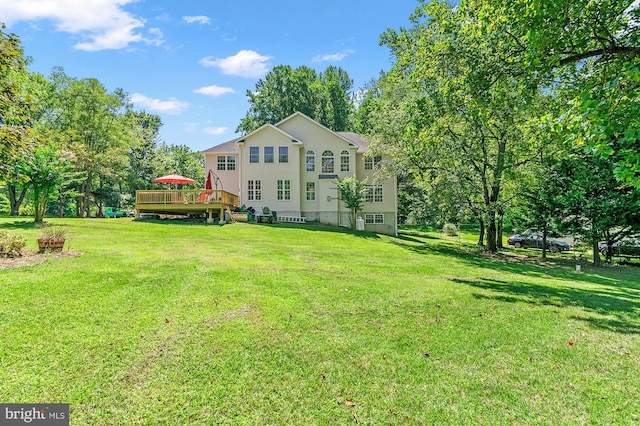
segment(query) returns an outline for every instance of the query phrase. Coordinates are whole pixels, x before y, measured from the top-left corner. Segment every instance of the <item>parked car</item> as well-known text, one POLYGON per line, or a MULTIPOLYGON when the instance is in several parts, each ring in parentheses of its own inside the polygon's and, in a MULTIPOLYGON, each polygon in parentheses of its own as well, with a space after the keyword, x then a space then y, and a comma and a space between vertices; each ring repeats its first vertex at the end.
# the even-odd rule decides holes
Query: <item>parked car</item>
MULTIPOLYGON (((616 242, 612 245, 612 255, 617 256, 640 257, 640 238, 627 238, 620 241, 616 242)), ((607 246, 606 242, 599 242, 599 249, 602 255, 606 255, 607 250, 607 246)))
POLYGON ((104 212, 103 214, 105 218, 116 218, 125 217, 127 214, 125 210, 118 209, 110 207, 106 207, 104 212))
MULTIPOLYGON (((538 232, 536 228, 530 228, 521 233, 510 236, 507 241, 509 245, 513 245, 516 248, 534 248, 543 249, 543 243, 542 234, 538 232)), ((550 251, 554 253, 570 250, 570 246, 568 243, 558 240, 546 238, 546 248, 550 251)))

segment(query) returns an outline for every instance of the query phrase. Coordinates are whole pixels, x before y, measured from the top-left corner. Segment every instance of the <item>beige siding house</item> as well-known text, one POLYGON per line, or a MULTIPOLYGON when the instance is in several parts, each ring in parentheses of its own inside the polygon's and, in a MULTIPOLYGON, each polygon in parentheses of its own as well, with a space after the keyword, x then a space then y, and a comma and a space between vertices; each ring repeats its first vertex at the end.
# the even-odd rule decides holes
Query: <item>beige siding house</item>
POLYGON ((339 199, 335 180, 355 175, 359 181, 366 177, 369 186, 363 210, 357 214, 363 219, 365 230, 395 235, 397 231, 397 187, 395 177, 382 181, 376 177, 377 166, 384 158, 365 155, 369 145, 358 134, 347 132, 334 132, 301 113, 296 113, 274 125, 267 124, 246 135, 203 151, 206 174, 211 170, 214 177, 214 189, 221 189, 238 195, 240 205, 254 208, 259 212, 265 207, 277 212, 277 216, 302 217, 309 221, 339 226, 351 227, 351 214, 339 199))

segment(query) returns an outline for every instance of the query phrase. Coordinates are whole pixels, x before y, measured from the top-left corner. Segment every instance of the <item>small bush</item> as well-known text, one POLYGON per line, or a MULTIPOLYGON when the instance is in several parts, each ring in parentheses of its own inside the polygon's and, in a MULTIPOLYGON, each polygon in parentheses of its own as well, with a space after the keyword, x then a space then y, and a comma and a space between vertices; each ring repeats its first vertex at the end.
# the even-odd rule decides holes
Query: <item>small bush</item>
POLYGON ((443 227, 443 232, 444 232, 449 236, 456 236, 458 235, 458 231, 457 226, 451 223, 445 223, 443 227))
POLYGON ((35 214, 35 210, 34 206, 30 204, 26 204, 26 205, 21 206, 19 210, 19 215, 22 216, 34 216, 35 214))
POLYGON ((54 241, 64 241, 66 237, 66 230, 65 230, 61 228, 50 228, 45 230, 40 238, 41 240, 54 241))
POLYGON ((12 258, 17 257, 21 257, 23 248, 26 246, 26 238, 22 236, 9 233, 8 231, 0 230, 0 257, 7 257, 12 258))
POLYGON ((10 202, 8 198, 3 194, 0 193, 0 214, 9 214, 10 212, 10 202))

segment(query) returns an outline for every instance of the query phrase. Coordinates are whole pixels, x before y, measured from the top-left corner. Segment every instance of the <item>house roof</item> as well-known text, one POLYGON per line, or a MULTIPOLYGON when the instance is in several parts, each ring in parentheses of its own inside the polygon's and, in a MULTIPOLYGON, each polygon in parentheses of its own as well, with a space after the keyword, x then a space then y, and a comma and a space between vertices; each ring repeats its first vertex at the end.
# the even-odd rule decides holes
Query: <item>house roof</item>
POLYGON ((210 148, 201 152, 201 154, 216 153, 235 153, 239 152, 238 148, 235 143, 245 138, 243 136, 223 143, 210 148))
POLYGON ((244 140, 255 135, 256 134, 261 132, 265 129, 272 129, 278 132, 288 138, 290 138, 293 144, 302 144, 298 139, 283 130, 275 125, 268 123, 259 128, 244 136, 235 140, 237 143, 244 142, 244 140))
POLYGON ((201 152, 201 154, 218 153, 237 153, 239 150, 236 144, 242 141, 249 136, 258 132, 267 127, 271 127, 292 138, 293 141, 299 143, 295 138, 282 131, 278 126, 283 123, 298 115, 302 116, 319 126, 324 128, 356 146, 357 146, 357 153, 363 153, 368 149, 369 143, 363 139, 361 135, 353 132, 334 132, 314 120, 299 112, 296 112, 278 123, 274 125, 266 124, 247 135, 242 136, 215 146, 201 152))
POLYGON ((352 132, 334 132, 336 133, 345 139, 346 139, 358 146, 357 153, 363 153, 368 149, 369 143, 362 138, 362 135, 352 132))

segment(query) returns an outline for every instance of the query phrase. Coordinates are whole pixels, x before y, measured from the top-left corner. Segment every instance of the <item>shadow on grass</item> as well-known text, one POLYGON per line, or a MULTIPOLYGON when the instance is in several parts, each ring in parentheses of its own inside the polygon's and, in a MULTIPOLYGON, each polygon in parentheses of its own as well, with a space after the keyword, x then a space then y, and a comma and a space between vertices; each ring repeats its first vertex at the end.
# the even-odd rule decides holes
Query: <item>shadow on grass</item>
POLYGON ((511 256, 504 253, 513 253, 511 249, 504 249, 502 254, 493 255, 481 252, 477 246, 467 243, 455 243, 451 241, 443 240, 435 242, 429 242, 413 237, 399 236, 395 244, 417 253, 440 255, 452 257, 464 263, 482 268, 496 269, 507 272, 533 277, 547 278, 551 277, 566 280, 585 282, 601 285, 614 286, 621 286, 640 291, 640 270, 632 267, 603 265, 602 267, 594 267, 588 262, 584 260, 578 261, 567 257, 554 255, 544 260, 537 256, 538 252, 531 251, 531 255, 511 256), (579 274, 575 272, 576 263, 582 264, 582 270, 579 274))
MULTIPOLYGON (((66 226, 62 224, 54 224, 45 220, 43 223, 35 223, 33 219, 29 220, 22 219, 18 220, 4 221, 0 222, 0 229, 17 230, 42 230, 53 227, 58 228, 66 226)), ((3 217, 3 219, 13 219, 13 217, 3 217)))
POLYGON ((357 231, 349 228, 312 222, 312 223, 299 224, 291 223, 277 223, 273 224, 257 223, 252 223, 251 226, 262 226, 285 229, 297 229, 314 232, 324 232, 348 235, 352 235, 359 238, 366 239, 380 239, 380 237, 377 233, 365 231, 357 231))
MULTIPOLYGON (((328 225, 317 223, 310 223, 302 224, 279 222, 273 224, 253 222, 248 223, 244 222, 238 222, 239 224, 256 227, 265 227, 277 229, 297 229, 316 232, 327 232, 352 235, 360 238, 369 239, 380 239, 377 233, 362 231, 356 231, 349 228, 328 225)), ((145 219, 141 220, 135 220, 135 222, 177 226, 196 226, 209 227, 234 226, 234 223, 222 225, 217 224, 207 224, 205 219, 145 219)))
POLYGON ((0 223, 0 229, 12 229, 29 230, 39 228, 35 224, 33 220, 27 221, 29 220, 15 220, 10 222, 9 221, 0 223))
POLYGON ((490 293, 473 293, 474 298, 487 299, 510 303, 522 303, 534 305, 556 306, 560 308, 569 307, 577 307, 589 312, 597 314, 599 316, 572 316, 573 319, 584 321, 594 327, 625 334, 640 334, 640 295, 621 289, 611 287, 592 289, 562 286, 548 286, 519 281, 511 282, 483 278, 479 279, 452 279, 451 281, 489 291, 490 293))
POLYGON ((520 276, 547 279, 552 278, 562 280, 562 284, 545 285, 524 280, 506 281, 484 278, 473 279, 453 278, 453 282, 471 286, 488 291, 488 293, 476 293, 473 297, 495 300, 510 303, 519 303, 549 305, 560 307, 578 307, 597 316, 573 317, 598 328, 628 334, 640 334, 640 272, 638 268, 619 266, 605 266, 598 268, 583 263, 582 273, 575 272, 575 260, 561 257, 552 257, 546 260, 531 256, 510 257, 504 254, 492 255, 484 254, 471 244, 452 244, 446 241, 435 242, 427 241, 405 235, 398 237, 396 244, 417 253, 427 255, 440 255, 454 258, 458 261, 480 268, 493 269, 515 274, 520 276))

